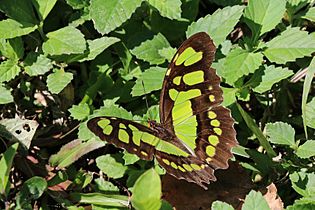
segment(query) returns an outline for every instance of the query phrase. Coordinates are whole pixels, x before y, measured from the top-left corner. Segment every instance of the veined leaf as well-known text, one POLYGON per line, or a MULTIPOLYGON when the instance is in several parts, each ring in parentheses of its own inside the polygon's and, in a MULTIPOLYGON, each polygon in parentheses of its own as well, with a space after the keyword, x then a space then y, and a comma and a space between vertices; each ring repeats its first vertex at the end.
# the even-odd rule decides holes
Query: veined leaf
POLYGON ((266 124, 266 134, 269 138, 268 139, 269 141, 275 144, 287 145, 293 147, 293 148, 296 147, 295 138, 294 140, 295 131, 292 127, 292 126, 286 123, 282 122, 276 122, 274 123, 270 123, 266 124))
POLYGON ((313 97, 313 98, 310 102, 306 104, 305 113, 306 114, 302 117, 304 118, 305 115, 305 117, 305 121, 306 125, 314 129, 315 129, 315 97, 313 97))
POLYGON ((31 1, 27 0, 1 0, 0 8, 0 12, 1 11, 7 15, 5 16, 7 16, 19 22, 23 22, 33 24, 33 25, 37 24, 37 20, 35 16, 35 15, 31 1))
POLYGON ((50 12, 54 6, 56 4, 57 0, 31 0, 33 1, 33 5, 37 11, 37 13, 41 21, 45 20, 47 16, 50 12))
POLYGON ((109 33, 115 29, 120 26, 131 17, 132 13, 136 10, 136 8, 140 6, 142 2, 142 0, 110 0, 106 1, 106 3, 102 0, 91 0, 90 13, 90 15, 94 22, 95 27, 100 33, 105 34, 109 33))
POLYGON ((56 94, 60 93, 71 81, 73 78, 73 74, 69 72, 65 72, 64 70, 61 69, 57 70, 48 76, 47 79, 47 85, 48 89, 51 93, 56 94))
MULTIPOLYGON (((118 209, 114 207, 123 207, 127 208, 129 202, 128 201, 128 196, 112 194, 96 193, 74 193, 70 194, 71 198, 73 198, 71 199, 77 202, 90 204, 101 205, 101 209, 107 209, 109 210, 114 209, 112 210, 118 209)), ((93 208, 94 210, 94 205, 93 208)))
POLYGON ((267 48, 263 53, 271 62, 275 62, 279 64, 284 64, 290 61, 294 61, 295 59, 304 57, 305 56, 310 56, 315 50, 315 38, 311 36, 305 31, 301 31, 299 28, 295 27, 296 28, 289 28, 273 39, 266 44, 267 48))
POLYGON ((237 6, 229 7, 224 7, 223 9, 219 9, 211 15, 207 15, 206 17, 202 18, 200 18, 197 22, 193 22, 188 28, 186 34, 187 38, 194 34, 198 32, 207 32, 213 40, 215 44, 217 47, 225 40, 227 36, 233 29, 236 24, 239 20, 242 14, 244 8, 243 6, 235 5, 237 6))
POLYGON ((132 49, 131 52, 133 54, 139 59, 141 59, 150 63, 151 64, 161 64, 165 62, 165 58, 163 57, 159 54, 159 50, 170 47, 170 45, 166 38, 161 34, 159 33, 152 38, 154 39, 144 41, 138 46, 132 49))
POLYGON ((38 26, 30 23, 18 22, 12 19, 8 19, 0 21, 0 38, 8 39, 17 37, 25 35, 30 33, 36 30, 38 26))
POLYGON ((220 201, 216 201, 212 203, 211 210, 233 210, 234 208, 230 205, 224 202, 220 201))
POLYGON ((158 10, 161 15, 161 16, 166 17, 170 19, 180 19, 181 17, 181 4, 182 4, 180 0, 169 0, 165 1, 155 0, 147 0, 150 4, 158 10))
POLYGON ((27 56, 24 62, 25 64, 25 71, 28 75, 33 76, 42 75, 49 71, 49 70, 53 68, 53 66, 51 60, 44 55, 43 54, 39 54, 34 52, 30 52, 27 56))
POLYGON ((13 60, 5 60, 7 61, 3 61, 0 65, 0 82, 4 82, 9 81, 17 76, 20 72, 20 68, 17 64, 17 61, 13 60))
POLYGON ((227 106, 231 105, 232 104, 236 101, 236 97, 235 95, 238 90, 237 88, 226 88, 222 87, 223 92, 223 96, 224 100, 223 99, 222 105, 226 107, 227 106))
POLYGON ((295 172, 289 176, 294 190, 301 195, 305 197, 314 197, 315 191, 315 173, 308 173, 301 171, 299 172, 295 172))
POLYGON ((263 210, 270 210, 269 206, 265 199, 262 195, 261 192, 257 192, 252 190, 246 197, 244 203, 242 207, 242 210, 252 210, 256 209, 263 210))
POLYGON ((14 101, 12 94, 11 96, 11 91, 7 89, 2 85, 0 85, 0 104, 5 104, 10 103, 14 101))
POLYGON ((303 17, 304 18, 309 20, 315 22, 315 7, 311 7, 303 17))
POLYGON ((87 118, 90 113, 90 109, 88 105, 89 104, 84 103, 77 105, 73 105, 68 111, 70 112, 72 117, 75 119, 79 120, 83 120, 83 119, 87 118))
POLYGON ((313 156, 315 156, 315 140, 307 140, 304 144, 298 147, 296 154, 301 158, 309 158, 313 156))
POLYGON ((107 154, 108 155, 99 156, 101 157, 96 158, 96 164, 99 169, 104 172, 107 176, 115 179, 123 177, 127 169, 127 166, 125 166, 121 163, 117 162, 111 155, 107 154))
POLYGON ((0 51, 3 56, 12 60, 18 60, 22 58, 24 54, 24 48, 23 44, 24 44, 20 36, 15 38, 9 39, 8 40, 2 39, 0 39, 0 51))
POLYGON ((271 89, 272 86, 276 83, 292 75, 293 73, 294 72, 286 68, 276 67, 273 65, 270 66, 266 66, 264 71, 264 75, 262 76, 262 80, 259 85, 254 88, 254 91, 260 93, 262 93, 271 89))

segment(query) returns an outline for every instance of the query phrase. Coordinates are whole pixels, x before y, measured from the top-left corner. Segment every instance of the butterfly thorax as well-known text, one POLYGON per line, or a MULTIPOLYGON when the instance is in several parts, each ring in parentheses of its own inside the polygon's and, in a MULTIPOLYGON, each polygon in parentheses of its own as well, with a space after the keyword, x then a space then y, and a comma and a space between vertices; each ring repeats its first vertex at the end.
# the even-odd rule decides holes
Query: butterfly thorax
POLYGON ((157 122, 154 120, 148 120, 149 126, 155 133, 160 138, 166 140, 173 139, 175 136, 166 128, 161 124, 157 122))

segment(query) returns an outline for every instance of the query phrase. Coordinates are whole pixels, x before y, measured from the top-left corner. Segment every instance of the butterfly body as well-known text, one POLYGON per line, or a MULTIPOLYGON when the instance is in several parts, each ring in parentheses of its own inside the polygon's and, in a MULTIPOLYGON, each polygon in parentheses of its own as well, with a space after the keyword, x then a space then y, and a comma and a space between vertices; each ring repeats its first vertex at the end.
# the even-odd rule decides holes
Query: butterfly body
POLYGON ((161 122, 149 121, 149 127, 143 125, 132 121, 113 117, 97 117, 88 121, 88 128, 99 137, 104 140, 137 155, 144 160, 151 160, 155 156, 161 166, 169 173, 180 179, 184 179, 206 188, 205 183, 216 180, 214 174, 214 170, 219 168, 223 169, 228 167, 227 160, 232 157, 231 148, 237 144, 236 133, 233 127, 234 122, 228 109, 220 105, 223 100, 222 93, 220 86, 220 78, 216 75, 215 70, 210 67, 216 49, 210 37, 205 33, 201 32, 194 35, 184 42, 179 48, 171 62, 166 73, 160 97, 160 116, 161 122))

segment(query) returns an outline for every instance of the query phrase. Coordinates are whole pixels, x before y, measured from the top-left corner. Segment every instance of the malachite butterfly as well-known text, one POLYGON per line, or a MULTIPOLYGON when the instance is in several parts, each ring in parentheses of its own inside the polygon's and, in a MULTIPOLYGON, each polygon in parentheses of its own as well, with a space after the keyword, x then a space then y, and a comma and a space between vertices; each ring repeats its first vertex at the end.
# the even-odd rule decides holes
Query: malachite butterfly
POLYGON ((220 105, 223 100, 222 91, 220 87, 220 79, 216 74, 215 69, 210 67, 214 57, 216 48, 211 38, 203 31, 192 36, 181 45, 170 63, 165 76, 160 97, 160 123, 153 121, 149 121, 149 127, 129 120, 108 116, 96 117, 88 121, 87 125, 89 129, 101 139, 117 146, 125 149, 130 153, 135 154, 145 160, 152 160, 154 156, 162 167, 170 174, 179 179, 184 179, 190 182, 193 182, 207 189, 206 184, 216 180, 214 174, 214 170, 219 169, 226 169, 228 166, 228 160, 232 157, 231 148, 237 144, 236 136, 236 132, 233 127, 234 121, 228 109, 220 105))

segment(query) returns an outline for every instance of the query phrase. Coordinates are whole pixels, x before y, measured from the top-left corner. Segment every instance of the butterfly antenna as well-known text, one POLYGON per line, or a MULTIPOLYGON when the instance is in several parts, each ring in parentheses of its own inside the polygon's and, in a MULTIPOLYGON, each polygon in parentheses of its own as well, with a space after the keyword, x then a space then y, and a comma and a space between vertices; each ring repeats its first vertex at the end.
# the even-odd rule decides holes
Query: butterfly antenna
POLYGON ((142 82, 143 90, 144 90, 145 98, 146 106, 148 111, 148 115, 149 121, 151 119, 149 107, 147 95, 144 84, 143 80, 140 82, 142 82))

